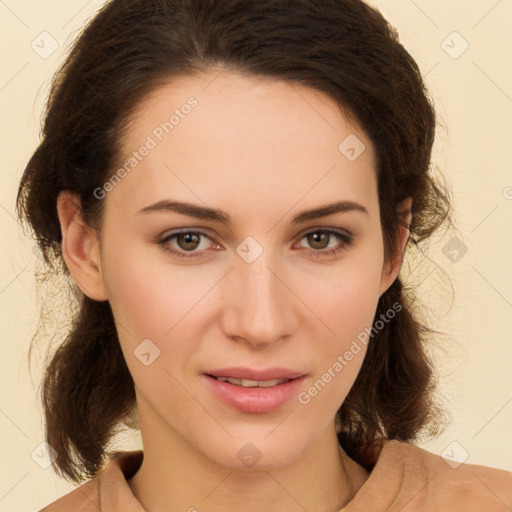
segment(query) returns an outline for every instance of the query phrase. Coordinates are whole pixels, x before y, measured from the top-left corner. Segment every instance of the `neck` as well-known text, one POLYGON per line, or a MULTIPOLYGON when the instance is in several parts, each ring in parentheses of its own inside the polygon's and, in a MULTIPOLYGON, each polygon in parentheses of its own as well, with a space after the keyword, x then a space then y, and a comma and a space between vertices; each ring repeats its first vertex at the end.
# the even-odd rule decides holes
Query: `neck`
POLYGON ((318 512, 337 512, 352 499, 368 476, 367 472, 346 455, 339 445, 333 422, 316 443, 291 464, 270 470, 259 470, 255 468, 243 471, 221 465, 206 457, 189 444, 175 432, 160 436, 155 431, 146 437, 146 430, 141 422, 141 432, 144 449, 144 458, 141 467, 128 483, 133 493, 147 512, 191 511, 227 512, 243 510, 247 512, 272 512, 314 510, 318 512))

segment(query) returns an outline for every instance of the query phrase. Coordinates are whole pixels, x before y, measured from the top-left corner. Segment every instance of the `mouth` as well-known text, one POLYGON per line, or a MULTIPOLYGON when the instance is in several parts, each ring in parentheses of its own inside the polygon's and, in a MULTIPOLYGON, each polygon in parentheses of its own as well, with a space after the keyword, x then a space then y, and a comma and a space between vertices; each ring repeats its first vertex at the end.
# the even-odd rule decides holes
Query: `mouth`
POLYGON ((228 368, 208 372, 204 374, 206 385, 210 392, 223 403, 243 412, 258 413, 263 413, 277 410, 298 394, 307 375, 303 372, 282 368, 275 368, 264 370, 254 370, 247 368, 228 368))

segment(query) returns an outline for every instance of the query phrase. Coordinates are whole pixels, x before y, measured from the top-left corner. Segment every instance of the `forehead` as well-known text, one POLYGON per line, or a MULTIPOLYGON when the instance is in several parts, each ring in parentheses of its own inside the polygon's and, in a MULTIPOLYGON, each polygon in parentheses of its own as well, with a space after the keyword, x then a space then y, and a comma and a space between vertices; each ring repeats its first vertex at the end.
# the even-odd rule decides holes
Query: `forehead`
POLYGON ((306 207, 308 202, 344 199, 372 201, 376 199, 374 153, 371 144, 359 127, 348 120, 336 102, 320 91, 297 84, 265 77, 256 77, 224 70, 192 76, 176 77, 155 90, 140 103, 126 133, 120 160, 126 171, 112 194, 108 193, 108 201, 113 202, 125 198, 119 206, 133 214, 151 201, 179 196, 196 202, 200 200, 211 205, 235 205, 237 197, 245 197, 245 208, 275 204, 290 207, 303 197, 301 206, 306 207))

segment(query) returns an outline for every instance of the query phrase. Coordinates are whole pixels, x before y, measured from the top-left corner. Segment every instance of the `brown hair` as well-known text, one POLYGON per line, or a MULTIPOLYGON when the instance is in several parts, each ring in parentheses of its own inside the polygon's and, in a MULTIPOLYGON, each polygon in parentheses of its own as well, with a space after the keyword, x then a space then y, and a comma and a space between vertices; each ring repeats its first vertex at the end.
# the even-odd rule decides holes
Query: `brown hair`
MULTIPOLYGON (((372 142, 377 156, 377 180, 386 261, 394 255, 400 222, 396 205, 409 196, 413 201, 409 243, 420 247, 450 216, 449 192, 428 172, 437 119, 417 65, 398 40, 398 35, 378 11, 359 0, 111 0, 105 4, 74 44, 53 81, 45 113, 41 141, 25 169, 18 192, 17 209, 19 217, 31 226, 45 261, 47 281, 63 275, 76 300, 65 337, 46 365, 41 392, 45 419, 46 441, 59 453, 54 465, 56 473, 77 483, 98 473, 109 455, 108 446, 121 425, 137 428, 134 385, 121 351, 109 302, 97 302, 84 295, 72 280, 61 255, 61 231, 55 203, 60 190, 69 190, 80 196, 82 218, 92 227, 101 227, 103 201, 97 199, 92 191, 106 182, 118 165, 121 138, 131 114, 150 91, 176 76, 196 73, 217 67, 294 82, 317 89, 332 98, 357 121, 372 142)), ((372 337, 359 375, 337 414, 340 441, 349 455, 369 469, 376 460, 370 449, 381 438, 413 440, 429 426, 434 433, 440 417, 432 399, 435 377, 425 349, 426 336, 436 332, 421 323, 413 308, 414 290, 405 290, 399 277, 379 300, 375 320, 399 302, 402 311, 372 337)))

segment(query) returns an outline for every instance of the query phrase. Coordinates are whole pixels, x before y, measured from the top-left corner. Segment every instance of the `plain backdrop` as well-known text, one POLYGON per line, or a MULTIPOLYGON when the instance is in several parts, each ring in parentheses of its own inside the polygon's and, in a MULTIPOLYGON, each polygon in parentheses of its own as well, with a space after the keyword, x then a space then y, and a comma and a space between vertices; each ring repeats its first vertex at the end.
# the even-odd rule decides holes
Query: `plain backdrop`
MULTIPOLYGON (((433 159, 453 190, 457 231, 445 234, 429 251, 428 258, 415 268, 414 258, 408 259, 402 271, 415 277, 433 326, 447 334, 438 338, 433 352, 439 371, 439 398, 451 414, 451 424, 437 439, 424 441, 421 446, 450 459, 465 459, 469 462, 512 470, 512 388, 511 383, 512 337, 508 323, 512 316, 512 76, 510 64, 512 53, 512 3, 508 0, 380 0, 373 2, 397 28, 402 42, 419 64, 437 109, 440 121, 433 159)), ((37 397, 41 368, 37 364, 29 375, 27 351, 38 320, 34 273, 37 259, 33 241, 23 236, 14 213, 15 198, 22 171, 38 142, 41 114, 51 78, 73 37, 103 2, 91 0, 0 0, 0 142, 0 227, 3 241, 0 251, 0 310, 2 330, 0 425, 2 453, 0 465, 0 512, 37 510, 75 487, 33 461, 32 455, 44 439, 40 404, 37 397)), ((120 449, 139 448, 138 435, 119 438, 120 449)))

